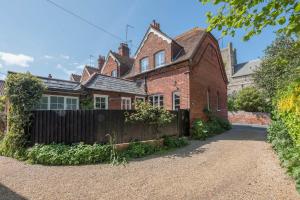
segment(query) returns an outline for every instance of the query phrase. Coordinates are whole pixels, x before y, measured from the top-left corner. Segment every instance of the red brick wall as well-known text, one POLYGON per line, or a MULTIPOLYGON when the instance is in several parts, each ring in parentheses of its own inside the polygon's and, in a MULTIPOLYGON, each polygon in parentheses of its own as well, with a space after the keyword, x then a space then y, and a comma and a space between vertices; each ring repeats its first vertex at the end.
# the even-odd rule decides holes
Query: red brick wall
POLYGON ((198 118, 206 119, 203 109, 207 107, 207 90, 209 90, 210 96, 210 108, 213 113, 223 118, 227 118, 227 90, 226 77, 224 80, 224 74, 221 69, 222 66, 221 61, 222 63, 221 56, 217 54, 219 54, 218 44, 208 35, 204 40, 197 52, 194 63, 191 68, 190 73, 190 99, 191 97, 190 106, 190 114, 191 122, 198 118), (221 110, 217 112, 217 93, 219 93, 220 105, 221 110))
POLYGON ((147 85, 148 95, 158 94, 162 94, 164 97, 164 107, 168 110, 173 110, 173 92, 180 92, 180 109, 189 109, 189 71, 188 67, 187 62, 174 66, 170 67, 166 69, 161 69, 157 72, 148 74, 147 85))
POLYGON ((84 81, 86 81, 90 76, 85 68, 83 71, 81 80, 84 81))
POLYGON ((166 58, 165 59, 166 63, 170 63, 171 61, 171 44, 169 44, 169 43, 158 36, 152 33, 150 33, 144 44, 140 50, 140 51, 137 56, 134 63, 134 75, 140 73, 140 60, 145 57, 148 57, 149 59, 149 69, 154 69, 154 54, 164 49, 166 58))
POLYGON ((265 125, 269 125, 271 122, 270 116, 268 113, 252 112, 238 111, 236 112, 228 112, 228 118, 231 123, 248 124, 265 125))
POLYGON ((116 69, 117 69, 117 62, 115 61, 114 60, 110 55, 109 57, 104 67, 103 66, 103 70, 102 74, 108 75, 111 76, 111 72, 116 69))
MULTIPOLYGON (((139 96, 138 95, 122 93, 113 92, 99 91, 93 91, 92 95, 96 94, 101 95, 108 95, 108 109, 119 110, 121 109, 121 97, 129 97, 131 98, 132 105, 135 99, 135 96, 139 96)), ((133 105, 130 107, 134 108, 134 106, 133 105)))

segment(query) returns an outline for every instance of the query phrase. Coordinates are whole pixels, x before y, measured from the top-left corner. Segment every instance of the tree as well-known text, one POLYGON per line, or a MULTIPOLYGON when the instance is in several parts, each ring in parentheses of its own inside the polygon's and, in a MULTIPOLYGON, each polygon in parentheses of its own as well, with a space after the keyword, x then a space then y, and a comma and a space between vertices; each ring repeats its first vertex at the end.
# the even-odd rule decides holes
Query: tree
POLYGON ((206 15, 208 20, 209 26, 207 30, 210 31, 214 29, 222 30, 222 35, 230 35, 234 36, 236 29, 241 28, 247 31, 243 38, 245 40, 249 40, 253 35, 260 34, 262 30, 268 26, 280 25, 281 27, 277 32, 284 32, 289 35, 292 34, 300 34, 300 4, 298 0, 271 0, 267 1, 257 0, 253 1, 237 0, 200 0, 203 4, 207 4, 209 2, 219 7, 217 13, 207 12, 206 15))
POLYGON ((239 110, 243 110, 249 112, 262 112, 267 110, 267 103, 263 95, 257 88, 253 87, 247 87, 238 92, 235 102, 236 106, 239 110))
POLYGON ((290 37, 283 35, 279 35, 276 39, 271 45, 266 48, 265 52, 265 56, 263 57, 261 66, 256 70, 254 76, 254 81, 258 87, 262 89, 268 98, 273 98, 277 90, 282 88, 286 86, 286 84, 294 80, 299 77, 300 57, 300 42, 290 37))

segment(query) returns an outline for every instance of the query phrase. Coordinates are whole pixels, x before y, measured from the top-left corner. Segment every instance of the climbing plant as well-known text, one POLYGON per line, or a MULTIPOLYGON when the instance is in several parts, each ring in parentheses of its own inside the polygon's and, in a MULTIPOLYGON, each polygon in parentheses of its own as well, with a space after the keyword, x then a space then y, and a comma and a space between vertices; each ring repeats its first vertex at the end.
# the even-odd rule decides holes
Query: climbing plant
POLYGON ((8 123, 8 131, 0 145, 0 154, 8 156, 17 157, 21 156, 27 141, 25 133, 25 128, 30 121, 31 111, 36 105, 39 101, 45 88, 42 82, 37 78, 33 76, 29 73, 12 73, 14 74, 9 74, 5 81, 5 92, 8 102, 9 100, 8 123))

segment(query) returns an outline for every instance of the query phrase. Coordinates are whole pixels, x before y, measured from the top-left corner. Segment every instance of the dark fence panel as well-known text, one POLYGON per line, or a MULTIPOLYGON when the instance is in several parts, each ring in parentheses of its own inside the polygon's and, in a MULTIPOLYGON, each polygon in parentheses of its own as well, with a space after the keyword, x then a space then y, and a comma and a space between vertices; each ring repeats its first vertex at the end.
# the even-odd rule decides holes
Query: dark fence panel
POLYGON ((27 130, 31 144, 38 143, 44 144, 57 143, 62 143, 69 144, 83 142, 88 144, 99 143, 104 143, 108 142, 107 134, 109 134, 115 138, 117 143, 122 143, 137 140, 145 140, 154 139, 160 136, 167 135, 175 135, 179 136, 188 135, 189 129, 189 113, 187 110, 171 111, 175 116, 174 120, 169 124, 159 130, 159 135, 152 128, 147 126, 142 123, 131 123, 125 122, 125 112, 133 112, 135 111, 113 110, 60 110, 56 111, 52 110, 46 111, 33 111, 31 123, 27 130))

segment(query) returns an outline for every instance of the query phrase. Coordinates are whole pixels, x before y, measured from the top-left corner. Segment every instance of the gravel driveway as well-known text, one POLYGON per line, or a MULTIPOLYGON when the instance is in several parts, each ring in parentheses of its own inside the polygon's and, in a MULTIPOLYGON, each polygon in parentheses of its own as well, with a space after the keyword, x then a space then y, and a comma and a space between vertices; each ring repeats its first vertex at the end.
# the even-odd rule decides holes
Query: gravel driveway
POLYGON ((264 129, 239 126, 235 126, 232 130, 203 142, 193 140, 189 146, 162 156, 154 156, 130 162, 126 167, 120 166, 98 165, 63 167, 49 167, 34 165, 28 165, 10 158, 0 157, 0 199, 97 199, 210 199, 260 199, 264 200, 279 199, 285 200, 292 199, 300 199, 296 191, 294 182, 285 174, 269 144, 265 142, 266 135, 264 129))

